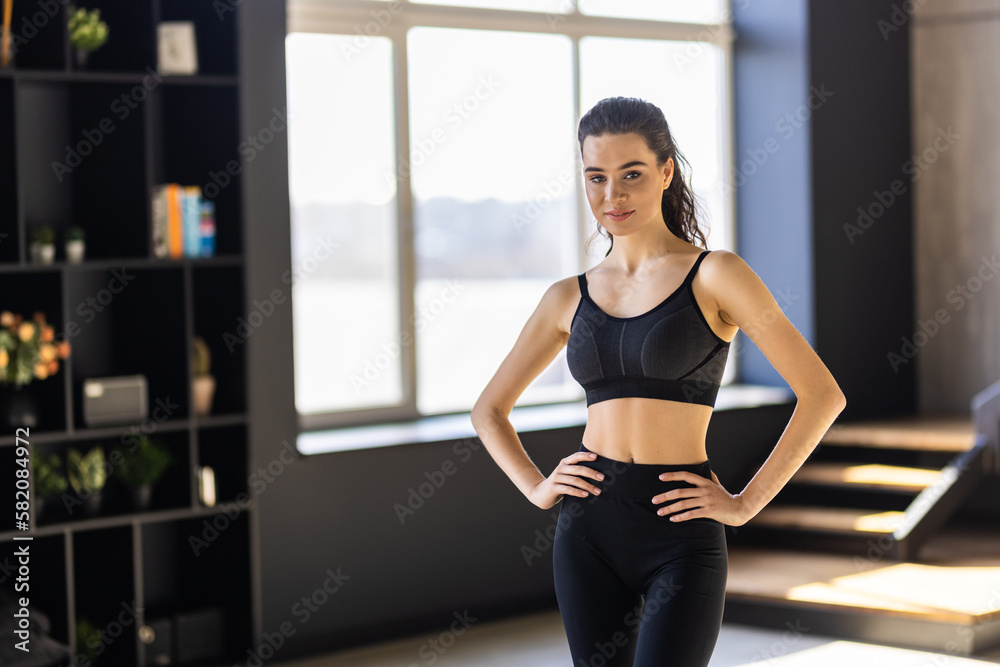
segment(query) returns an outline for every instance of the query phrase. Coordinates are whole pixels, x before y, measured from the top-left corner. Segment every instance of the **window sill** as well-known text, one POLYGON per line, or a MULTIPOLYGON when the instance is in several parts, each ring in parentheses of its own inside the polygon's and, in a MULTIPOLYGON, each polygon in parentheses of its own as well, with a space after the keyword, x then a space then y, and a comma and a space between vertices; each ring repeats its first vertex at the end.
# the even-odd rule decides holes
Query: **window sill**
MULTIPOLYGON (((455 439, 478 437, 468 413, 431 417, 403 423, 371 425, 299 433, 296 440, 297 449, 304 455, 312 455, 418 443, 437 442, 455 439)), ((511 412, 510 421, 518 433, 585 426, 587 417, 586 402, 582 401, 536 406, 515 407, 511 412)), ((714 411, 740 409, 795 402, 795 396, 789 388, 733 383, 720 388, 714 411)))

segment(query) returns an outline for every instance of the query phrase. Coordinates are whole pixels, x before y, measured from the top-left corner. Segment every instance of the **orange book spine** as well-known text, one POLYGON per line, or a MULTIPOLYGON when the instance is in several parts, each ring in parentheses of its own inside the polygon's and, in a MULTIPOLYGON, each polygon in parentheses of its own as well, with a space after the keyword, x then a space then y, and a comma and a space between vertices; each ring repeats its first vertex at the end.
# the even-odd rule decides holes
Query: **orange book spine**
POLYGON ((169 252, 170 258, 179 258, 183 256, 183 245, 182 226, 180 202, 180 185, 176 183, 171 183, 167 185, 167 209, 169 252))

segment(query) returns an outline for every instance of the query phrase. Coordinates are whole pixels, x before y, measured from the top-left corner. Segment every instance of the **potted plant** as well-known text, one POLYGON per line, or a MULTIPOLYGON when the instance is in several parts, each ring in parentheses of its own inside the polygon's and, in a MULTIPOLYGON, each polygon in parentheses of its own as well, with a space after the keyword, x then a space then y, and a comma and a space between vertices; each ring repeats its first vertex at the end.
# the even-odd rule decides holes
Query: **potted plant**
POLYGON ((39 225, 34 228, 31 247, 31 258, 33 263, 46 264, 52 264, 55 254, 55 247, 54 242, 55 236, 54 229, 48 225, 39 225))
POLYGON ((114 459, 119 461, 113 469, 112 475, 130 489, 133 508, 140 511, 149 508, 152 486, 158 481, 166 469, 172 462, 172 458, 168 450, 146 434, 137 435, 137 445, 130 449, 120 445, 114 459))
POLYGON ((32 479, 35 490, 35 497, 40 501, 36 509, 36 520, 40 519, 48 512, 54 498, 59 494, 65 492, 68 487, 68 482, 62 472, 59 458, 55 453, 45 454, 41 453, 36 450, 32 450, 32 479))
POLYGON ((47 323, 44 313, 36 310, 31 321, 26 321, 22 315, 3 310, 0 314, 0 420, 4 425, 14 427, 37 427, 39 422, 38 408, 29 391, 24 391, 25 386, 35 380, 43 380, 59 370, 59 359, 67 359, 71 353, 69 341, 55 342, 53 327, 47 323))
POLYGON ((69 449, 67 456, 67 465, 69 482, 74 490, 83 500, 83 507, 85 515, 91 516, 96 515, 100 507, 102 494, 107 478, 107 473, 103 448, 99 445, 92 448, 86 455, 82 455, 76 448, 69 449))
POLYGON ((215 379, 210 373, 211 354, 208 346, 202 337, 196 335, 193 340, 192 355, 192 398, 195 415, 201 416, 208 415, 211 409, 215 386, 215 379))
POLYGON ((87 59, 90 53, 99 48, 106 42, 109 32, 106 23, 100 20, 100 9, 94 9, 88 12, 86 9, 70 6, 69 11, 68 28, 70 44, 73 46, 77 67, 83 69, 86 65, 87 59))
POLYGON ((65 247, 67 263, 79 264, 83 261, 85 253, 85 232, 82 227, 73 225, 67 230, 65 238, 65 247))
POLYGON ((105 631, 99 628, 86 616, 78 616, 76 622, 76 644, 79 657, 84 659, 78 661, 87 665, 96 664, 96 659, 99 654, 98 649, 108 640, 105 636, 105 631))

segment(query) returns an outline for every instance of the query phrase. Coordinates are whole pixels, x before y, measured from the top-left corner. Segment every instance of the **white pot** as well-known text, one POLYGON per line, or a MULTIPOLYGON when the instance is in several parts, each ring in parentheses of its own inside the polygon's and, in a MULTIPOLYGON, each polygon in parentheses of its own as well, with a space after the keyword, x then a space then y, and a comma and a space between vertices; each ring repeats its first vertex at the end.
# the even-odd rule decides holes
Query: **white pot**
POLYGON ((68 263, 77 264, 82 263, 85 253, 85 242, 82 240, 68 240, 65 245, 66 255, 68 263))
POLYGON ((38 258, 40 264, 52 264, 55 256, 55 244, 38 244, 38 258))
POLYGON ((192 400, 194 412, 198 416, 204 416, 210 413, 215 387, 215 378, 209 375, 207 376, 195 376, 192 380, 192 400))

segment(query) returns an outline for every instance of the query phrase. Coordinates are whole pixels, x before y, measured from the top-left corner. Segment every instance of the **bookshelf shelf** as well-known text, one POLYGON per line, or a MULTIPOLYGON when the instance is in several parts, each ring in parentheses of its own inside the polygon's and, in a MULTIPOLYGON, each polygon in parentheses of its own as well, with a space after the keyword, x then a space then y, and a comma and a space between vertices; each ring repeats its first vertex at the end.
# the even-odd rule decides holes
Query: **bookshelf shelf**
MULTIPOLYGON (((69 340, 73 352, 54 375, 26 386, 38 406, 39 424, 30 430, 30 451, 58 456, 63 465, 70 448, 84 453, 99 445, 108 454, 136 433, 146 432, 168 449, 174 462, 153 488, 150 506, 138 511, 126 487, 110 474, 98 510, 90 515, 71 501, 45 504, 32 492, 29 531, 16 530, 10 519, 0 524, 0 562, 11 562, 20 537, 32 536, 32 607, 49 618, 51 638, 67 646, 73 659, 85 652, 77 634, 84 620, 103 630, 125 613, 134 615, 119 637, 105 645, 95 665, 152 665, 139 631, 143 624, 171 614, 221 608, 224 615, 223 653, 213 663, 241 661, 257 619, 252 599, 250 513, 254 511, 249 469, 246 352, 238 333, 239 318, 246 316, 243 209, 241 99, 237 44, 238 2, 219 17, 213 3, 202 0, 89 0, 109 26, 109 42, 91 54, 85 71, 76 68, 65 25, 68 3, 13 0, 13 31, 31 24, 36 32, 17 46, 13 65, 0 71, 0 309, 24 314, 43 311, 59 337, 69 340), (200 186, 215 206, 215 253, 211 256, 158 257, 154 251, 152 197, 158 185, 172 183, 200 186), (146 376, 150 416, 132 423, 93 427, 84 420, 82 390, 85 379, 136 374, 146 376), (193 21, 200 69, 196 75, 157 74, 156 27, 161 21, 193 21), (208 344, 216 387, 209 415, 194 414, 190 357, 195 335, 208 344), (54 263, 34 263, 30 246, 35 228, 50 224, 57 234, 54 263), (86 256, 81 263, 68 262, 63 241, 66 230, 78 225, 86 231, 86 256), (204 507, 198 492, 198 468, 210 465, 216 481, 216 506, 204 507), (189 538, 202 535, 206 522, 218 532, 197 555, 189 538)), ((13 480, 18 467, 13 426, 0 430, 0 477, 13 480)), ((12 492, 0 497, 0 512, 12 518, 16 500, 12 492)), ((0 586, 14 591, 9 577, 0 586)))

